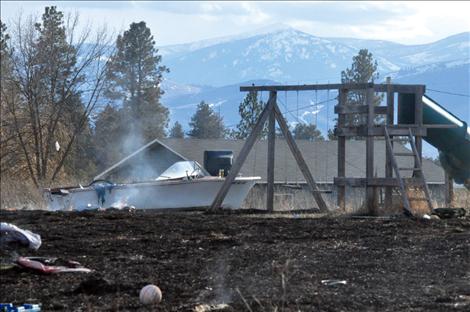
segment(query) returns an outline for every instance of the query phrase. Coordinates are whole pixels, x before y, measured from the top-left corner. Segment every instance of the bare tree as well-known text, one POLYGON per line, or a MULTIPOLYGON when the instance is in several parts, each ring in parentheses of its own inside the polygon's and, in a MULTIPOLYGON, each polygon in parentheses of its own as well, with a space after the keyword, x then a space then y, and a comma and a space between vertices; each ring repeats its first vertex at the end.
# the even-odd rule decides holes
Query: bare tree
MULTIPOLYGON (((1 169, 19 170, 26 169, 30 178, 36 186, 43 186, 53 181, 59 176, 77 138, 89 121, 90 114, 96 109, 98 101, 103 91, 108 60, 112 44, 105 27, 93 32, 90 24, 79 31, 79 19, 78 14, 65 15, 54 7, 47 6, 40 22, 31 17, 25 19, 20 16, 12 26, 10 50, 11 74, 6 79, 6 88, 2 87, 2 108, 5 108, 10 123, 8 127, 14 135, 17 148, 16 153, 20 153, 24 165, 1 169)), ((2 166, 5 161, 2 154, 2 166)))

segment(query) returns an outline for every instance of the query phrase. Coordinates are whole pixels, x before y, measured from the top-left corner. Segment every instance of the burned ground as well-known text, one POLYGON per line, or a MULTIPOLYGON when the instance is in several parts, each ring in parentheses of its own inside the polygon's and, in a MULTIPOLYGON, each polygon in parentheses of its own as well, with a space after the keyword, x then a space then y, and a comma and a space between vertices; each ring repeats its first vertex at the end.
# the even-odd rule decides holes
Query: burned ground
POLYGON ((91 274, 77 273, 65 273, 53 275, 39 275, 17 269, 2 270, 1 279, 0 301, 21 304, 27 302, 41 302, 44 310, 83 311, 117 310, 126 311, 150 311, 139 304, 138 295, 140 288, 149 283, 157 284, 163 291, 163 300, 155 311, 191 311, 200 304, 228 303, 227 311, 272 311, 276 308, 286 311, 411 311, 431 311, 468 310, 470 306, 470 219, 415 221, 407 219, 373 219, 280 217, 271 218, 267 215, 209 215, 198 212, 161 213, 148 211, 127 212, 123 211, 83 212, 66 213, 62 212, 21 211, 1 213, 1 219, 42 235, 43 244, 37 252, 23 251, 22 255, 49 256, 78 261, 96 272, 91 274), (346 284, 328 286, 321 282, 328 279, 346 280, 346 284))

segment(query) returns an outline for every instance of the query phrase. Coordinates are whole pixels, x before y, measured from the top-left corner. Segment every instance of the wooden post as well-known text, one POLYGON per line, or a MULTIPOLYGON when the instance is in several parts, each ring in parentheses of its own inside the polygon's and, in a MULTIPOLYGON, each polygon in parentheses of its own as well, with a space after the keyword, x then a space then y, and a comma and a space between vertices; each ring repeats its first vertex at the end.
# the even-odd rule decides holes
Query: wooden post
POLYGON ((317 185, 302 155, 289 130, 286 122, 276 103, 273 108, 275 112, 277 121, 291 151, 314 197, 319 208, 323 212, 328 212, 328 209, 321 195, 317 185))
POLYGON ((445 172, 445 204, 446 208, 452 208, 453 206, 454 195, 453 184, 453 180, 447 172, 445 172))
POLYGON ((270 98, 268 102, 257 121, 253 130, 250 134, 242 148, 228 176, 226 177, 224 182, 213 201, 210 209, 214 209, 221 208, 224 199, 228 192, 231 185, 235 179, 238 174, 250 151, 257 139, 262 130, 265 123, 275 104, 276 99, 270 98))
MULTIPOLYGON (((337 173, 338 177, 342 178, 346 177, 346 136, 338 136, 338 171, 337 173)), ((337 185, 337 202, 339 209, 345 211, 346 207, 345 203, 346 187, 345 185, 337 185)), ((338 106, 342 107, 346 106, 348 89, 339 89, 339 95, 338 106)), ((345 126, 345 115, 340 113, 338 116, 338 121, 337 126, 339 129, 345 126)))
MULTIPOLYGON (((388 87, 387 94, 387 107, 386 126, 393 126, 394 122, 394 93, 391 87, 391 78, 387 76, 387 83, 388 87)), ((386 157, 385 172, 386 178, 393 178, 393 169, 391 157, 392 157, 388 151, 387 145, 385 146, 386 152, 386 157)), ((392 193, 393 187, 385 187, 385 199, 384 203, 386 208, 389 212, 391 210, 393 205, 392 200, 392 193)), ((391 141, 392 149, 393 151, 393 141, 391 141)))
MULTIPOLYGON (((417 130, 418 129, 423 126, 423 104, 422 99, 424 92, 424 91, 421 87, 417 87, 415 93, 415 125, 419 126, 418 127, 417 130)), ((422 140, 422 136, 416 134, 415 139, 415 144, 418 152, 419 162, 422 162, 422 148, 423 144, 422 140)), ((422 174, 418 171, 414 171, 413 176, 419 176, 422 174)), ((418 167, 418 160, 415 160, 415 162, 414 167, 418 167)))
MULTIPOLYGON (((268 146, 267 165, 268 163, 267 170, 267 196, 266 205, 268 211, 274 211, 274 174, 275 152, 275 136, 276 138, 275 129, 275 122, 276 122, 274 109, 273 111, 272 109, 269 115, 268 128, 268 146)), ((270 100, 271 98, 275 103, 277 99, 277 95, 275 91, 270 91, 270 100)))
MULTIPOLYGON (((377 213, 375 205, 375 200, 374 187, 369 186, 370 179, 374 178, 374 137, 368 134, 366 140, 366 176, 368 182, 366 188, 366 202, 369 213, 373 215, 377 213)), ((366 93, 366 104, 368 108, 367 121, 367 126, 368 132, 374 125, 374 119, 375 119, 373 98, 374 98, 374 88, 367 88, 366 93)))

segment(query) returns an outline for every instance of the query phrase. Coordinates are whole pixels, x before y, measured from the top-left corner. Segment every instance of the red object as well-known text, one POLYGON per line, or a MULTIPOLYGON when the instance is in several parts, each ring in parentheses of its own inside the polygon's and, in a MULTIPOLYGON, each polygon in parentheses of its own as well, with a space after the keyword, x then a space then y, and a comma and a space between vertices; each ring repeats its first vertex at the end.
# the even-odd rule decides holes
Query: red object
POLYGON ((92 271, 92 270, 85 268, 72 268, 61 266, 51 266, 45 265, 38 261, 27 259, 29 258, 23 257, 19 257, 16 262, 19 265, 24 268, 30 269, 41 273, 48 274, 68 272, 81 272, 88 273, 92 271))

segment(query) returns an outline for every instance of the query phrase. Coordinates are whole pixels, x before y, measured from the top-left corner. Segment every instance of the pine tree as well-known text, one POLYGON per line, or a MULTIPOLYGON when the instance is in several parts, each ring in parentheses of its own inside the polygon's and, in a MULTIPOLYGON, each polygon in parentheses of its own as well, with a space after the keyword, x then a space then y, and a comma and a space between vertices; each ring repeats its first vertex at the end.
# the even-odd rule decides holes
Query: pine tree
MULTIPOLYGON (((240 103, 239 109, 239 113, 241 120, 237 126, 237 130, 235 133, 236 138, 241 139, 246 139, 251 132, 264 108, 264 104, 262 101, 258 101, 257 92, 249 92, 244 99, 242 103, 240 103)), ((266 124, 260 136, 262 138, 266 138, 268 131, 266 124)))
POLYGON ((216 114, 210 106, 210 105, 202 101, 198 106, 196 111, 194 115, 193 115, 189 124, 191 128, 188 134, 190 137, 197 138, 208 138, 212 139, 219 138, 223 138, 226 132, 223 122, 222 118, 216 114))
POLYGON ((160 87, 163 75, 168 69, 161 65, 161 56, 157 54, 158 50, 155 46, 155 41, 144 21, 137 23, 132 23, 129 30, 125 31, 123 35, 119 35, 116 41, 116 53, 112 56, 110 66, 107 75, 110 84, 107 96, 111 99, 122 101, 124 120, 124 125, 128 127, 128 131, 141 133, 144 141, 149 141, 157 137, 165 137, 165 130, 168 125, 170 111, 159 102, 163 93, 160 87))
POLYGON ((303 140, 316 141, 324 141, 324 138, 321 133, 314 124, 298 123, 297 123, 294 129, 293 134, 295 139, 303 140))
POLYGON ((182 126, 178 121, 176 121, 170 131, 169 137, 172 138, 184 138, 184 134, 182 126))
POLYGON ((120 137, 123 136, 122 123, 122 118, 120 113, 117 109, 110 105, 108 105, 98 114, 95 125, 93 140, 96 155, 95 158, 96 165, 99 170, 102 170, 108 167, 117 161, 123 156, 121 151, 120 137))
MULTIPOLYGON (((378 66, 377 61, 373 60, 373 55, 366 49, 361 49, 357 55, 353 57, 353 61, 351 68, 347 68, 346 70, 341 72, 341 83, 364 83, 373 82, 379 78, 379 74, 377 71, 378 66)), ((365 100, 365 90, 361 90, 359 91, 352 91, 348 92, 347 105, 366 105, 365 100)), ((355 126, 367 123, 365 116, 360 114, 352 114, 346 117, 346 122, 348 125, 355 126)), ((375 95, 373 101, 373 105, 379 105, 383 97, 375 95)))

